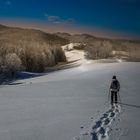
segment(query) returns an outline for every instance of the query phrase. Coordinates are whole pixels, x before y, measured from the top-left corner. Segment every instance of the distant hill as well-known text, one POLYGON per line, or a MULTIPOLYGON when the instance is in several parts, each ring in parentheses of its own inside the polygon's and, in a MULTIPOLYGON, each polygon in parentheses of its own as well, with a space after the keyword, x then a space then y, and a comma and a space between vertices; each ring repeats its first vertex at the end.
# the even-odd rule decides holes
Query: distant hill
POLYGON ((0 70, 1 72, 2 66, 5 67, 5 59, 8 57, 5 57, 9 54, 16 54, 19 59, 21 60, 22 66, 26 71, 39 72, 40 72, 44 71, 46 67, 55 65, 56 64, 59 62, 66 61, 66 59, 65 55, 60 46, 67 44, 68 44, 68 40, 67 40, 56 35, 43 32, 38 30, 30 29, 26 29, 9 27, 2 25, 0 25, 0 61, 1 65, 0 70))
POLYGON ((48 67, 56 65, 59 62, 65 62, 66 58, 61 46, 71 43, 81 43, 80 48, 79 47, 76 49, 84 49, 87 53, 87 57, 91 59, 95 59, 106 58, 110 57, 123 58, 132 61, 140 61, 140 41, 133 40, 117 39, 113 39, 101 38, 97 37, 87 34, 78 34, 72 35, 68 33, 54 33, 52 34, 43 32, 43 31, 32 29, 25 29, 12 27, 8 27, 3 25, 0 25, 0 73, 12 71, 22 70, 34 72, 42 72, 48 67))
MULTIPOLYGON (((115 39, 103 38, 97 37, 87 34, 78 34, 72 35, 65 33, 56 33, 54 34, 65 39, 69 40, 70 43, 79 43, 84 44, 80 46, 80 49, 84 48, 88 55, 88 58, 93 59, 110 58, 114 57, 117 58, 124 59, 130 61, 140 61, 140 40, 133 40, 119 39, 115 39)), ((79 47, 76 48, 79 49, 79 47)))
POLYGON ((0 23, 0 29, 4 28, 8 28, 8 26, 2 25, 0 23))
POLYGON ((73 43, 77 42, 75 43, 81 42, 81 43, 85 42, 100 41, 106 40, 114 42, 127 42, 140 43, 140 40, 128 39, 116 39, 118 38, 114 39, 102 37, 98 37, 88 34, 74 34, 72 35, 68 33, 63 32, 61 33, 62 32, 58 32, 53 34, 56 35, 60 37, 64 38, 68 40, 72 43, 73 43))
POLYGON ((0 25, 0 40, 3 41, 1 40, 6 39, 10 41, 15 41, 16 39, 16 42, 23 40, 34 41, 32 40, 36 41, 43 42, 50 44, 50 43, 55 44, 57 43, 61 45, 68 43, 69 42, 65 39, 56 35, 43 32, 39 30, 31 29, 25 29, 19 28, 9 27, 2 25, 0 25))
POLYGON ((76 34, 72 35, 67 33, 61 33, 59 32, 54 34, 60 37, 64 38, 68 40, 72 43, 79 43, 90 42, 96 39, 97 39, 97 37, 87 34, 76 34))

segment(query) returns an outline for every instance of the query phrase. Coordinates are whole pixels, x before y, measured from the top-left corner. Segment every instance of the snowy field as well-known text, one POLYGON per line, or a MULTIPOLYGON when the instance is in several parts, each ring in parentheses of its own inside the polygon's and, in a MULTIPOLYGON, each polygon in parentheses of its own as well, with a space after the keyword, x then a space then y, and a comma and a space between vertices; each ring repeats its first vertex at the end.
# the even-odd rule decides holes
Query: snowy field
POLYGON ((122 62, 124 63, 96 64, 87 64, 74 68, 51 73, 44 76, 17 81, 12 85, 0 86, 0 140, 74 140, 72 139, 81 140, 97 140, 101 139, 106 140, 106 139, 113 140, 140 140, 140 63, 136 63, 122 62), (111 109, 108 103, 108 92, 111 79, 113 74, 116 74, 121 84, 121 90, 120 92, 122 104, 111 109))

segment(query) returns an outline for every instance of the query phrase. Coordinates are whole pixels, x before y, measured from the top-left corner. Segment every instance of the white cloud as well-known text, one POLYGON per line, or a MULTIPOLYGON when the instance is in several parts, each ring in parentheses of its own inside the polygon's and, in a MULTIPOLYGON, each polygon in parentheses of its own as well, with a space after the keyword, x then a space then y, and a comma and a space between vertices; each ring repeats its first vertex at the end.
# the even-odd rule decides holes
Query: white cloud
POLYGON ((62 18, 58 16, 48 15, 46 12, 44 15, 47 20, 49 23, 58 24, 74 24, 75 22, 75 20, 71 18, 65 19, 62 18))
POLYGON ((48 21, 53 23, 60 22, 61 22, 61 18, 58 16, 48 16, 48 21))

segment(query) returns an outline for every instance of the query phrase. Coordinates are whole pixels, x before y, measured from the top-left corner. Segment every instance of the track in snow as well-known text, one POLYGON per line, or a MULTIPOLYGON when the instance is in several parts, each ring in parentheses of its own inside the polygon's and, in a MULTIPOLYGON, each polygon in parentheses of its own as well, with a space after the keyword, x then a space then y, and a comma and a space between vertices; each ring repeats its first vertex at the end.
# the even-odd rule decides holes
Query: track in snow
POLYGON ((90 128, 86 129, 88 128, 84 129, 83 127, 83 130, 80 135, 79 137, 74 137, 74 140, 107 140, 109 138, 109 134, 111 130, 111 123, 114 121, 121 111, 121 109, 120 105, 115 105, 112 107, 102 115, 98 121, 94 122, 92 123, 94 124, 91 124, 90 128))

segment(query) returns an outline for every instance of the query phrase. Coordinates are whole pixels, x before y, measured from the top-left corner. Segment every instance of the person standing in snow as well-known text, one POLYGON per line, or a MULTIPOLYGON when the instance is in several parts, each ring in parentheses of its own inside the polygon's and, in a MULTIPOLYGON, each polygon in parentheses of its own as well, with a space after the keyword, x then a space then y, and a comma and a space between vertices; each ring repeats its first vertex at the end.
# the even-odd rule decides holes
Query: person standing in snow
POLYGON ((117 104, 118 102, 118 93, 120 89, 120 84, 115 75, 112 77, 112 81, 110 86, 111 98, 111 105, 113 105, 113 103, 117 104))

